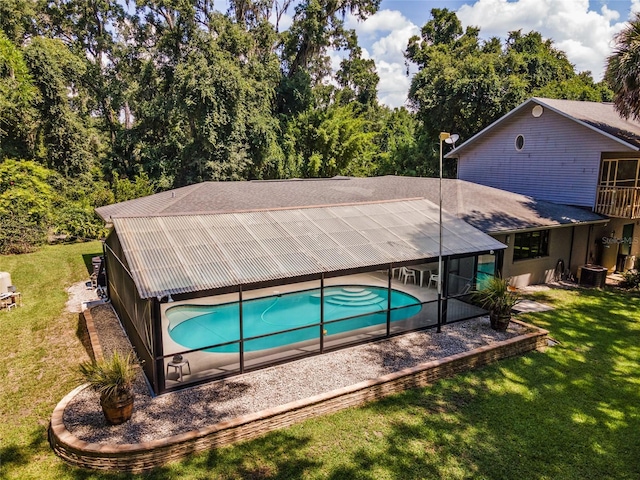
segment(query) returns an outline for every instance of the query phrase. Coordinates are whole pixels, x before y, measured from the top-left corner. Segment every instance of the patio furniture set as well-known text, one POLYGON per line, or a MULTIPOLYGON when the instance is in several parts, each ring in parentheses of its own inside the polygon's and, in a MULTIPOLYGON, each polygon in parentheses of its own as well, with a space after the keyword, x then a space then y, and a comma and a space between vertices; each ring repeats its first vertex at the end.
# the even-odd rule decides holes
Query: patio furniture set
POLYGON ((17 306, 22 306, 22 300, 21 293, 15 291, 15 287, 9 287, 11 291, 0 293, 0 309, 5 309, 10 310, 17 306))
POLYGON ((427 287, 431 287, 432 285, 437 288, 439 279, 438 270, 438 266, 434 264, 427 264, 423 265, 414 265, 410 267, 399 267, 393 269, 393 277, 396 278, 396 272, 398 280, 406 284, 409 279, 415 284, 417 284, 422 287, 425 283, 426 278, 428 282, 427 287), (417 273, 420 273, 418 284, 417 273))

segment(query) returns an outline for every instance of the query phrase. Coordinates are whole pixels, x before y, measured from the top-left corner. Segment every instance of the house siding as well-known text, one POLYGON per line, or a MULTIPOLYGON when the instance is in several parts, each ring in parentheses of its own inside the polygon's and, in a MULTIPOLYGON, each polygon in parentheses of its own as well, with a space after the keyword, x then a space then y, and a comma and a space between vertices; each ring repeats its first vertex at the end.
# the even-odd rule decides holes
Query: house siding
POLYGON ((570 226, 550 229, 549 255, 539 258, 513 261, 513 255, 514 233, 510 234, 508 243, 505 234, 492 236, 497 240, 508 245, 504 253, 504 260, 502 274, 504 278, 509 278, 511 284, 517 287, 524 287, 529 285, 545 283, 554 281, 555 268, 559 260, 564 260, 565 268, 569 268, 572 274, 576 275, 578 266, 584 265, 588 242, 592 242, 593 238, 589 239, 589 232, 590 226, 586 225, 570 226), (572 235, 573 237, 573 252, 572 248, 572 235))
POLYGON ((615 141, 546 108, 541 116, 536 118, 531 115, 533 105, 529 105, 489 131, 466 149, 462 150, 458 159, 458 178, 556 203, 594 208, 600 166, 601 152, 627 152, 632 151, 615 141), (525 139, 524 148, 518 152, 515 147, 515 138, 521 134, 525 139))
POLYGON ((610 271, 615 271, 619 260, 620 249, 621 247, 618 242, 622 240, 624 226, 631 223, 634 223, 633 233, 631 239, 631 250, 629 256, 633 257, 630 261, 634 262, 640 258, 640 222, 628 219, 613 219, 606 225, 595 229, 592 238, 593 245, 592 247, 593 253, 592 257, 595 262, 605 267, 610 271))

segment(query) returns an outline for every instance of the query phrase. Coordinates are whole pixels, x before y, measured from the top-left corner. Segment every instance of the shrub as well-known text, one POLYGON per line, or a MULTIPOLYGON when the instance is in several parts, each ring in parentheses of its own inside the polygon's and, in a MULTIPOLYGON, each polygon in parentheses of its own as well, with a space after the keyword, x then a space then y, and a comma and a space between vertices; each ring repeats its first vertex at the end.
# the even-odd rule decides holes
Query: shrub
POLYGON ((35 221, 30 217, 14 210, 0 210, 0 243, 0 255, 29 253, 34 251, 41 245, 45 243, 46 239, 47 229, 42 223, 35 221))
POLYGON ((623 273, 623 279, 620 284, 623 288, 632 289, 636 289, 640 288, 640 270, 636 269, 634 270, 630 270, 623 273))

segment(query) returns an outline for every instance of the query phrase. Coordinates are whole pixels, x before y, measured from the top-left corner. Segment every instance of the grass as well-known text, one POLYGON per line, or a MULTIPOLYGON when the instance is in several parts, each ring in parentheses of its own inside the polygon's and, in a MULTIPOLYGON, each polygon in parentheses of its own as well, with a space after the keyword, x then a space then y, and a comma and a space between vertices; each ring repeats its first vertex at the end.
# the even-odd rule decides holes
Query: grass
MULTIPOLYGON (((640 479, 640 304, 638 295, 605 290, 552 290, 535 294, 535 299, 555 305, 555 310, 520 317, 548 329, 559 344, 543 353, 533 353, 436 383, 430 388, 415 390, 266 435, 253 441, 206 452, 158 469, 141 477, 153 479, 177 478, 194 479, 412 479, 640 479)), ((51 247, 32 255, 0 258, 0 270, 8 270, 25 296, 25 308, 0 313, 1 354, 0 377, 2 388, 0 395, 0 478, 82 479, 87 478, 130 478, 124 474, 102 474, 70 467, 50 453, 46 440, 46 423, 55 404, 75 386, 69 369, 87 356, 77 336, 77 317, 61 314, 65 299, 64 286, 88 275, 81 255, 99 252, 99 244, 51 247)))

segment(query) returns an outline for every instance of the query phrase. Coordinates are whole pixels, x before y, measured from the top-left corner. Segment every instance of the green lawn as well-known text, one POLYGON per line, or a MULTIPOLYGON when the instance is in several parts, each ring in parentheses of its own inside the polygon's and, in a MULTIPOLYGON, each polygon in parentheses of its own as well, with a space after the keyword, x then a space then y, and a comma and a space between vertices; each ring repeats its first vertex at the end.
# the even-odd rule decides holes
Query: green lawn
MULTIPOLYGON (((556 305, 556 310, 521 317, 525 320, 548 329, 559 344, 543 353, 536 352, 440 382, 427 389, 411 391, 356 409, 351 409, 273 433, 253 441, 197 455, 147 474, 144 478, 229 479, 296 478, 325 479, 406 479, 410 478, 475 479, 640 479, 640 296, 631 294, 593 290, 570 291, 554 290, 535 294, 536 299, 556 305)), ((88 358, 77 336, 77 316, 61 314, 65 300, 64 286, 88 276, 82 256, 100 252, 99 243, 47 248, 33 255, 0 258, 0 271, 10 271, 14 282, 24 294, 25 308, 0 313, 0 386, 0 412, 4 421, 0 425, 0 478, 38 479, 129 478, 125 475, 107 475, 68 467, 50 452, 46 439, 46 424, 54 405, 76 385, 68 371, 77 361, 88 358)))

